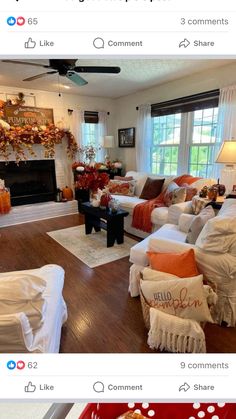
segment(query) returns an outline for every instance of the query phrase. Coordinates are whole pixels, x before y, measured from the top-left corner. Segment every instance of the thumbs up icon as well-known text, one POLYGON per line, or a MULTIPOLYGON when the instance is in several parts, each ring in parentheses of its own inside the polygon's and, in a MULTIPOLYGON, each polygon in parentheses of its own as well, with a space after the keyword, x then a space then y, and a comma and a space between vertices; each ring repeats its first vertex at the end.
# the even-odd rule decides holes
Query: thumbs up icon
POLYGON ((36 386, 31 383, 33 382, 29 381, 29 383, 24 387, 24 391, 27 393, 31 393, 35 392, 36 388, 36 386))
POLYGON ((36 42, 30 37, 27 42, 26 41, 24 45, 26 49, 32 49, 36 47, 36 42))

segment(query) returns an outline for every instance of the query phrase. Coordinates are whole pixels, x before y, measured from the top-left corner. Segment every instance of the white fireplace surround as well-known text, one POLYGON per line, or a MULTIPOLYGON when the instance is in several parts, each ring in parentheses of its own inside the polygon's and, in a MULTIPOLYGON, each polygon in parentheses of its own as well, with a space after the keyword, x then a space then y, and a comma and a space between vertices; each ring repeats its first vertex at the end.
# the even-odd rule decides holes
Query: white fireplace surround
MULTIPOLYGON (((77 201, 73 200, 65 203, 48 202, 35 204, 16 206, 18 207, 13 207, 9 214, 0 215, 0 228, 13 225, 50 218, 58 217, 78 213, 78 208, 77 201)), ((62 189, 66 186, 73 187, 73 175, 71 167, 72 162, 67 155, 67 143, 64 139, 62 143, 55 146, 55 154, 54 158, 55 162, 56 182, 58 188, 62 189)), ((45 159, 43 146, 38 145, 33 145, 33 150, 37 157, 32 157, 26 152, 27 160, 41 160, 45 159)), ((14 162, 14 155, 11 155, 9 160, 14 162)), ((4 161, 2 158, 0 161, 4 161)))
MULTIPOLYGON (((73 187, 73 175, 71 165, 72 167, 72 161, 68 158, 67 153, 67 141, 63 140, 61 144, 57 144, 55 147, 55 155, 52 159, 56 160, 55 161, 56 182, 58 188, 62 189, 66 186, 73 187)), ((44 152, 45 150, 43 146, 39 145, 33 145, 33 150, 36 156, 32 157, 26 149, 25 155, 26 153, 27 160, 44 160, 45 158, 44 152)), ((12 154, 9 159, 11 161, 15 161, 14 154, 12 154)), ((0 161, 4 161, 4 160, 0 158, 0 161)))

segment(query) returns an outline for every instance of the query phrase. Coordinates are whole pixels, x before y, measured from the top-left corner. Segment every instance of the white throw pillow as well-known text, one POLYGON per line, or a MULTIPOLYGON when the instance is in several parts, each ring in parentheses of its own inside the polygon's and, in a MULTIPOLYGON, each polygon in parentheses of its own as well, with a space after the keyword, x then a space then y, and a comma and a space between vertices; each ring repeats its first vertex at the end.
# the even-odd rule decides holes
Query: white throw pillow
POLYGON ((186 198, 186 188, 184 187, 179 187, 173 180, 168 186, 165 192, 163 200, 165 205, 169 207, 170 206, 174 204, 176 204, 184 202, 186 198))
POLYGON ((27 317, 33 331, 37 330, 42 324, 45 308, 45 301, 42 295, 43 291, 45 290, 46 284, 45 280, 36 276, 27 274, 12 274, 8 276, 2 277, 0 283, 0 315, 3 315, 19 313, 24 313, 27 317))
POLYGON ((235 217, 236 215, 236 199, 230 198, 232 199, 226 199, 223 204, 221 208, 218 213, 218 216, 229 216, 235 217))
MULTIPOLYGON (((143 268, 141 272, 141 267, 139 267, 139 276, 140 274, 139 280, 140 282, 140 278, 144 281, 162 281, 170 279, 175 279, 177 280, 182 278, 180 278, 175 275, 167 273, 164 273, 160 271, 154 270, 148 267, 143 268)), ((203 287, 204 296, 205 296, 208 306, 215 305, 217 300, 217 295, 209 285, 204 284, 203 287)), ((197 279, 198 281, 199 277, 202 281, 202 276, 201 274, 190 278, 197 279)), ((187 279, 191 279, 189 278, 184 278, 187 279)))
POLYGON ((212 207, 213 206, 208 206, 204 208, 203 208, 200 213, 193 218, 191 224, 189 228, 189 231, 186 238, 186 242, 190 244, 195 244, 198 237, 203 228, 207 222, 209 220, 215 217, 215 213, 212 207))
POLYGON ((192 214, 182 213, 179 218, 179 224, 178 222, 179 230, 183 232, 188 233, 190 226, 195 216, 196 215, 192 214))
POLYGON ((199 277, 189 278, 165 279, 161 281, 157 281, 151 280, 152 281, 142 280, 140 282, 140 286, 142 293, 150 307, 156 308, 169 314, 188 319, 192 319, 200 322, 204 321, 213 322, 207 303, 203 287, 203 275, 197 276, 199 277))
POLYGON ((136 181, 135 190, 134 194, 139 197, 140 196, 144 185, 146 181, 148 176, 147 173, 141 172, 132 171, 128 171, 126 174, 126 176, 132 176, 135 181, 136 181))
POLYGON ((141 273, 141 277, 143 281, 162 281, 165 279, 175 279, 180 278, 177 276, 172 274, 159 271, 152 269, 149 267, 145 267, 142 271, 141 273))
POLYGON ((229 252, 235 240, 236 236, 236 212, 231 215, 218 215, 208 221, 202 230, 196 242, 196 246, 206 251, 220 253, 225 253, 229 252))

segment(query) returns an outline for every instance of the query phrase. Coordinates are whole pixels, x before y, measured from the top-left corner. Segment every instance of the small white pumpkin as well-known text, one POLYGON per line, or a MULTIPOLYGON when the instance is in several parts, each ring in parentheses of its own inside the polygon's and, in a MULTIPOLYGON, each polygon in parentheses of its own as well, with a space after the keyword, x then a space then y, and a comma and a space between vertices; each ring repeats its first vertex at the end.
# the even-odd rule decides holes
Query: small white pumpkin
POLYGON ((82 166, 77 166, 76 169, 76 171, 80 172, 84 172, 85 168, 82 166))

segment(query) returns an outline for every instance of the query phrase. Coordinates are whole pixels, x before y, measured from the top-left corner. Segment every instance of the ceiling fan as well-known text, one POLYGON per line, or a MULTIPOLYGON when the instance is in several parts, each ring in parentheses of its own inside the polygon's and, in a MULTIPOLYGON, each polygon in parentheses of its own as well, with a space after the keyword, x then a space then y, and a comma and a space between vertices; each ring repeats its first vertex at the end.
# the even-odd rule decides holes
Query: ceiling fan
POLYGON ((61 76, 67 77, 70 80, 77 85, 82 86, 88 84, 86 80, 77 73, 96 73, 113 74, 117 74, 121 71, 120 67, 96 66, 76 66, 77 59, 49 59, 49 65, 45 65, 36 63, 32 63, 23 61, 6 60, 2 60, 3 62, 41 67, 42 68, 49 69, 51 70, 22 80, 27 82, 31 81, 48 76, 48 75, 57 73, 61 76))

